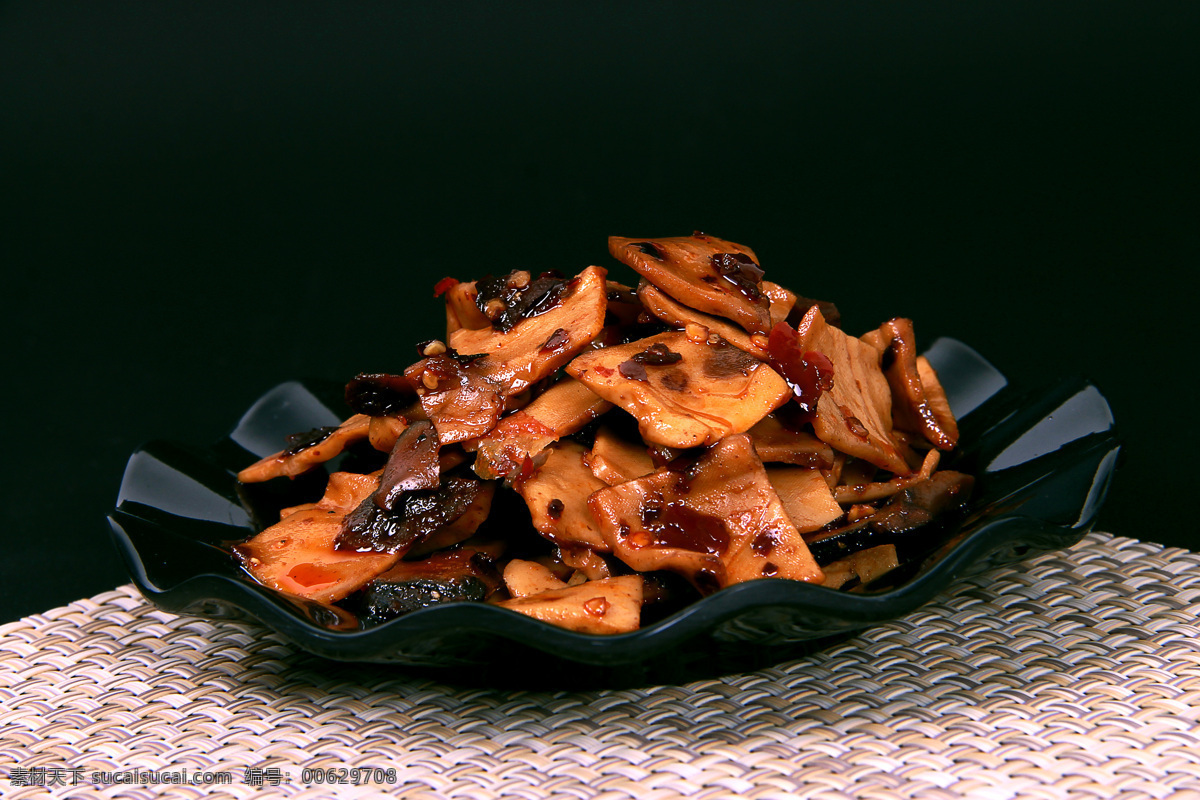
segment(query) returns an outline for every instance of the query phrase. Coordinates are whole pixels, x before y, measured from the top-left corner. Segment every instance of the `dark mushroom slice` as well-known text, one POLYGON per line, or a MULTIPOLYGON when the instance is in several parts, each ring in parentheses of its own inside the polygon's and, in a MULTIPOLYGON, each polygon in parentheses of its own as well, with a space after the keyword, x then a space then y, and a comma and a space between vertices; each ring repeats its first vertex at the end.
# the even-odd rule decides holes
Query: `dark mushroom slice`
POLYGON ((882 353, 878 349, 827 324, 815 305, 806 314, 796 331, 802 351, 814 351, 824 356, 832 364, 832 387, 819 395, 812 425, 817 437, 841 452, 861 458, 898 475, 906 475, 912 471, 891 436, 891 393, 881 368, 882 353))
POLYGON ((897 317, 885 323, 876 330, 864 335, 862 339, 882 350, 890 351, 891 363, 885 373, 892 391, 893 401, 892 411, 895 425, 904 429, 919 432, 933 445, 942 450, 952 450, 958 440, 957 423, 951 411, 944 391, 928 361, 917 354, 912 320, 897 317))
POLYGON ((477 489, 473 487, 471 500, 461 515, 434 531, 427 538, 410 549, 405 558, 417 558, 456 545, 474 536, 489 516, 497 485, 493 482, 484 482, 477 489))
POLYGON ((334 546, 340 550, 366 552, 397 553, 403 555, 464 515, 482 495, 491 491, 473 476, 459 475, 444 475, 437 489, 405 492, 387 509, 380 506, 373 497, 368 498, 346 517, 334 546))
POLYGON ((344 395, 347 404, 355 413, 376 417, 391 415, 407 416, 410 420, 414 410, 419 411, 418 387, 408 376, 384 373, 360 373, 346 384, 344 395))
POLYGON ((727 437, 711 448, 684 472, 665 469, 639 479, 603 489, 592 495, 588 502, 603 535, 617 557, 639 573, 665 569, 682 574, 703 593, 751 579, 773 576, 818 583, 823 576, 800 535, 789 519, 748 436, 741 434, 727 437))
POLYGON ((441 484, 439 454, 440 444, 437 433, 430 421, 418 421, 409 426, 397 439, 383 470, 378 491, 374 495, 375 502, 383 509, 392 510, 399 499, 409 491, 436 489, 441 484))
POLYGON ((771 328, 770 302, 762 287, 762 271, 752 250, 739 244, 698 233, 693 236, 649 239, 609 237, 609 252, 677 301, 699 311, 732 320, 751 333, 767 334, 771 328))
POLYGON ((774 413, 765 417, 751 428, 748 433, 761 460, 765 463, 783 463, 812 468, 827 469, 834 466, 834 449, 806 431, 794 431, 785 426, 774 413))
POLYGON ((506 417, 490 432, 480 439, 464 443, 465 448, 476 450, 475 472, 485 479, 501 478, 519 471, 526 458, 534 458, 550 444, 579 430, 613 407, 585 385, 571 378, 567 378, 552 385, 521 410, 506 417))
POLYGON ((235 546, 234 550, 247 570, 262 584, 286 593, 325 603, 341 600, 392 566, 401 556, 397 553, 360 552, 339 550, 335 546, 345 518, 369 499, 378 487, 378 473, 369 475, 335 472, 330 476, 324 496, 318 503, 294 509, 278 523, 264 530, 246 542, 235 546))
POLYGON ((567 372, 591 388, 596 394, 631 413, 638 421, 640 434, 649 443, 678 448, 688 448, 713 443, 730 434, 744 432, 785 402, 791 394, 784 380, 767 365, 719 338, 693 343, 684 332, 669 332, 627 344, 584 353, 567 366, 567 372))
POLYGON ((768 478, 793 526, 802 534, 818 530, 841 517, 844 513, 819 470, 802 467, 766 467, 768 478))
POLYGON ((357 413, 338 426, 318 429, 305 433, 289 436, 289 447, 279 452, 266 457, 240 471, 237 477, 243 483, 260 482, 283 476, 293 478, 341 454, 346 446, 369 437, 371 417, 357 413))
POLYGON ((643 443, 630 441, 620 436, 609 426, 605 425, 598 429, 591 449, 588 454, 586 461, 593 474, 607 485, 615 485, 642 477, 656 471, 656 466, 647 449, 643 443))
POLYGON ((469 547, 458 547, 415 561, 403 560, 368 583, 356 603, 362 620, 369 624, 379 623, 425 607, 453 602, 473 601, 482 602, 492 596, 500 586, 498 571, 493 564, 494 556, 490 551, 469 547))
POLYGON ((686 329, 690 326, 698 326, 705 329, 703 334, 696 332, 693 337, 707 336, 711 333, 716 334, 740 349, 762 360, 767 358, 767 337, 760 334, 751 335, 735 324, 715 316, 703 313, 677 302, 668 295, 644 279, 638 286, 638 296, 646 310, 662 321, 676 328, 686 329))
POLYGON ((500 602, 499 606, 572 631, 596 634, 616 634, 630 632, 639 628, 643 593, 643 578, 638 575, 628 575, 583 583, 500 602))
POLYGON ((519 483, 517 490, 528 506, 535 528, 543 537, 561 546, 581 546, 596 550, 609 550, 588 505, 588 497, 598 490, 607 487, 604 482, 595 477, 585 462, 586 449, 576 442, 564 441, 547 448, 545 460, 532 474, 519 483))
POLYGON ((419 385, 418 392, 423 411, 435 427, 441 444, 446 445, 477 438, 486 434, 497 424, 504 407, 504 399, 500 388, 479 371, 474 362, 467 362, 449 355, 439 355, 423 359, 407 369, 405 375, 419 385))
POLYGON ((606 286, 607 308, 606 327, 621 328, 638 324, 639 318, 646 312, 634 288, 612 280, 606 280, 606 286))
POLYGON ((478 330, 460 329, 450 336, 450 345, 464 356, 483 355, 471 364, 479 373, 498 386, 505 397, 520 393, 535 383, 550 376, 589 344, 603 329, 606 307, 605 269, 593 266, 564 284, 564 292, 551 307, 532 316, 523 316, 511 327, 503 330, 493 327, 478 330))

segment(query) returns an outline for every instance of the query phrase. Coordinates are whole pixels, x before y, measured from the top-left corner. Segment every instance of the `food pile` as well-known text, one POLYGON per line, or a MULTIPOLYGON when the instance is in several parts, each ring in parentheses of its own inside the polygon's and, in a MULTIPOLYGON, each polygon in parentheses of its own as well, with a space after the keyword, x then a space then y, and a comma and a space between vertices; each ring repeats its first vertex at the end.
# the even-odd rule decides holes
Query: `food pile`
POLYGON ((609 280, 605 268, 592 265, 573 277, 520 270, 467 283, 446 277, 433 290, 446 301, 447 338, 417 344, 419 360, 398 374, 359 374, 345 387, 352 415, 340 425, 292 435, 285 449, 240 471, 243 484, 299 476, 341 456, 318 501, 282 509, 279 521, 235 548, 246 570, 264 586, 351 612, 364 624, 374 624, 423 607, 460 600, 492 603, 575 631, 619 634, 732 584, 764 578, 789 579, 853 592, 900 567, 913 532, 966 503, 971 476, 937 468, 941 454, 956 445, 958 428, 936 373, 915 348, 912 321, 896 318, 857 338, 842 331, 834 304, 807 299, 767 280, 752 249, 698 232, 690 236, 654 239, 609 238, 610 253, 642 277, 636 288, 609 280))

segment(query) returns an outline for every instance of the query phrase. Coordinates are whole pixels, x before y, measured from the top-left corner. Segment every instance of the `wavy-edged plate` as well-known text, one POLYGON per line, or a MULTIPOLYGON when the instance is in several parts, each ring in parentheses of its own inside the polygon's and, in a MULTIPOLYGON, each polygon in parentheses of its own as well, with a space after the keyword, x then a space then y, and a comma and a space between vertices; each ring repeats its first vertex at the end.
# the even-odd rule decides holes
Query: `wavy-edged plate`
POLYGON ((904 580, 885 590, 857 595, 779 579, 756 580, 726 588, 633 633, 605 637, 570 632, 508 610, 481 603, 456 603, 424 609, 374 627, 359 630, 353 619, 261 586, 239 567, 230 547, 270 523, 273 510, 319 494, 325 473, 246 488, 236 482, 235 471, 276 450, 287 434, 339 422, 342 415, 341 386, 313 381, 284 383, 267 392, 246 412, 229 436, 206 449, 156 441, 131 455, 110 522, 116 544, 138 589, 155 605, 176 613, 221 618, 250 616, 312 653, 337 660, 391 662, 415 666, 485 668, 551 662, 602 666, 694 663, 721 670, 720 652, 765 653, 766 660, 786 658, 791 644, 819 642, 907 614, 966 575, 1074 544, 1091 528, 1115 468, 1119 447, 1108 402, 1094 386, 1078 377, 1031 390, 1014 386, 978 353, 956 339, 940 338, 925 353, 938 372, 961 427, 961 447, 941 465, 976 475, 977 483, 965 516, 941 536, 941 544, 903 574, 904 580))

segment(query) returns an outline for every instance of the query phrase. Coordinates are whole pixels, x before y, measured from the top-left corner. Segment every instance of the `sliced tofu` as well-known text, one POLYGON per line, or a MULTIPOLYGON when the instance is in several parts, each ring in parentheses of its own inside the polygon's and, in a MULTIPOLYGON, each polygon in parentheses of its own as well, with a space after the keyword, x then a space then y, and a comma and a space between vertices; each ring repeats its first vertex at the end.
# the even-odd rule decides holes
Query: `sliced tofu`
POLYGON ((548 567, 533 561, 513 559, 503 569, 503 579, 505 586, 513 598, 521 598, 557 589, 565 588, 567 584, 556 576, 548 567))
POLYGON ((629 441, 619 436, 609 426, 601 426, 596 433, 593 446, 586 460, 593 474, 607 485, 614 485, 645 476, 655 471, 656 467, 646 447, 642 443, 629 441))
POLYGON ((944 391, 932 367, 926 359, 917 355, 913 325, 911 319, 897 318, 885 323, 878 329, 863 336, 863 340, 882 350, 890 349, 894 357, 885 374, 891 389, 893 401, 892 412, 896 427, 921 433, 933 446, 945 451, 952 450, 958 439, 957 423, 951 411, 944 391))
POLYGON ((682 574, 704 593, 747 580, 765 577, 778 577, 818 583, 823 575, 781 503, 747 435, 731 435, 710 449, 684 473, 663 469, 648 476, 598 491, 588 500, 603 536, 617 557, 641 573, 665 568, 682 574))
POLYGON ((501 478, 519 472, 526 459, 536 457, 550 444, 579 430, 595 418, 611 409, 612 404, 596 395, 590 388, 574 379, 567 378, 552 385, 525 407, 503 419, 494 429, 481 439, 465 443, 465 447, 477 451, 474 471, 485 479, 501 478))
POLYGON ((813 426, 816 436, 837 450, 860 458, 898 475, 912 472, 892 437, 891 394, 888 383, 880 367, 882 355, 881 350, 826 323, 818 307, 813 305, 805 315, 797 329, 800 348, 805 351, 815 351, 827 357, 833 366, 833 386, 819 396, 813 426))
POLYGON ((316 429, 305 434, 299 434, 294 437, 295 443, 287 449, 266 457, 240 471, 237 479, 244 483, 260 482, 283 476, 295 477, 339 455, 350 444, 368 438, 372 418, 362 414, 355 414, 337 427, 316 429))
POLYGON ((754 252, 748 247, 697 232, 691 236, 648 239, 609 237, 609 253, 677 301, 698 311, 732 320, 750 333, 767 334, 771 328, 770 302, 762 287, 762 273, 754 252))
POLYGON ((335 550, 334 546, 346 515, 353 511, 378 488, 379 473, 368 475, 338 472, 331 474, 324 496, 318 503, 292 511, 277 524, 264 530, 248 541, 233 547, 245 567, 259 582, 280 591, 324 603, 330 603, 342 599, 394 565, 400 559, 400 554, 335 550))
POLYGON ((545 461, 527 478, 515 485, 528 506, 534 526, 542 536, 555 543, 566 546, 577 545, 596 550, 608 550, 608 544, 601 534, 587 503, 588 496, 607 485, 595 476, 585 463, 586 449, 576 442, 564 441, 547 448, 545 461))
POLYGON ((501 602, 497 605, 572 631, 597 634, 617 634, 639 629, 643 590, 643 578, 639 575, 629 575, 583 583, 501 602))
POLYGON ((892 496, 913 485, 930 477, 936 469, 940 459, 940 451, 930 450, 926 454, 918 471, 908 475, 896 477, 884 482, 860 482, 842 483, 834 487, 832 491, 836 501, 843 504, 871 502, 892 496))
POLYGON ((764 363, 718 338, 693 343, 684 332, 669 332, 627 344, 586 352, 567 365, 567 372, 603 398, 624 409, 638 419, 640 433, 648 443, 681 448, 712 444, 728 435, 746 431, 790 398, 790 390, 784 380, 764 363))
POLYGON ((450 346, 463 355, 484 354, 484 358, 472 362, 472 366, 482 375, 498 386, 505 397, 518 394, 537 382, 551 375, 587 346, 603 329, 607 300, 605 269, 593 265, 567 283, 566 293, 554 306, 542 313, 523 319, 505 332, 491 327, 479 329, 462 328, 450 334, 450 346))
POLYGON ((766 472, 769 480, 794 527, 801 533, 816 531, 842 516, 843 510, 834 497, 824 477, 819 470, 801 467, 767 467, 766 472))
POLYGON ((858 578, 861 584, 866 584, 899 567, 899 562, 896 547, 890 543, 862 550, 844 558, 825 565, 825 579, 821 585, 833 589, 840 588, 852 579, 858 578))
POLYGON ((705 328, 707 332, 717 334, 738 348, 762 360, 767 358, 767 338, 761 334, 751 335, 734 323, 718 317, 695 310, 676 301, 664 292, 643 279, 638 288, 638 296, 646 310, 667 324, 682 329, 689 325, 695 325, 705 328))
POLYGON ((785 463, 800 466, 827 469, 834 466, 834 451, 830 446, 805 431, 793 431, 786 428, 775 415, 768 415, 748 431, 757 453, 764 463, 785 463))

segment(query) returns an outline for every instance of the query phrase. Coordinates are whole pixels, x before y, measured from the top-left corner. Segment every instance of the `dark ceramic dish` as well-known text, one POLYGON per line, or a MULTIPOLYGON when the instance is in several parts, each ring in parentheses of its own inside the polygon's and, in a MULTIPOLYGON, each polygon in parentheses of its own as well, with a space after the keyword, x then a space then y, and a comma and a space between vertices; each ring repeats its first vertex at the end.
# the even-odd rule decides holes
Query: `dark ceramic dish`
POLYGON ((250 493, 236 483, 235 471, 278 449, 286 434, 337 423, 342 416, 341 386, 294 381, 274 388, 252 405, 226 440, 198 449, 167 442, 151 443, 131 455, 110 523, 115 541, 139 590, 153 603, 172 612, 212 617, 251 616, 312 653, 338 660, 388 662, 437 668, 556 661, 605 666, 692 661, 721 669, 715 655, 722 651, 763 652, 767 661, 787 657, 790 645, 835 637, 904 615, 933 598, 962 576, 1076 543, 1089 529, 1104 498, 1119 452, 1108 403, 1095 387, 1078 378, 1031 390, 1015 387, 971 348, 943 337, 926 352, 940 376, 961 426, 961 449, 942 465, 974 474, 978 482, 966 514, 944 532, 939 544, 888 588, 854 595, 791 581, 759 580, 730 587, 632 633, 607 637, 570 632, 497 607, 475 603, 455 603, 425 609, 362 631, 351 619, 258 585, 239 567, 229 547, 269 523, 278 507, 318 496, 324 475, 256 486, 250 493))

